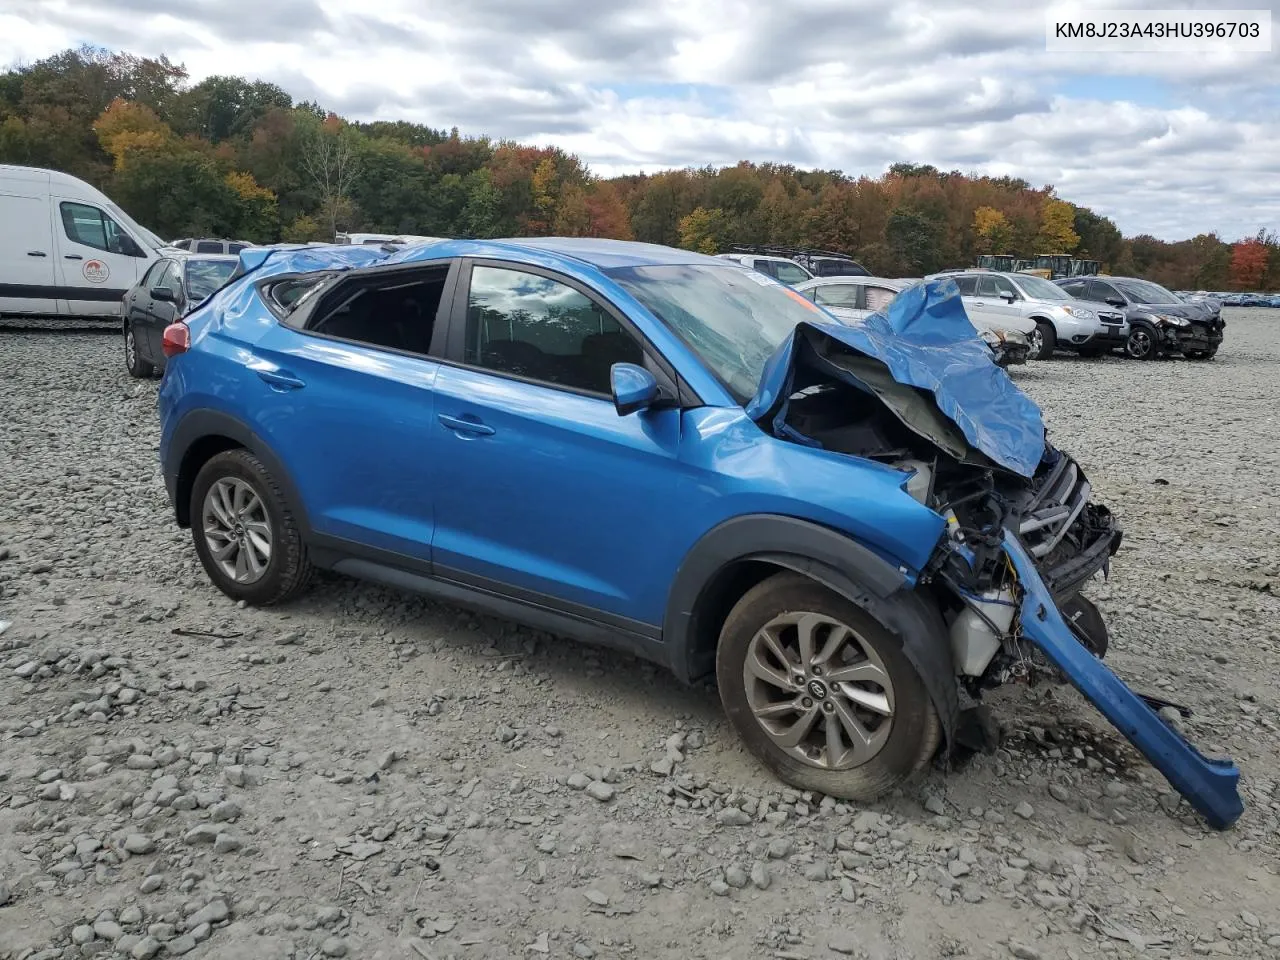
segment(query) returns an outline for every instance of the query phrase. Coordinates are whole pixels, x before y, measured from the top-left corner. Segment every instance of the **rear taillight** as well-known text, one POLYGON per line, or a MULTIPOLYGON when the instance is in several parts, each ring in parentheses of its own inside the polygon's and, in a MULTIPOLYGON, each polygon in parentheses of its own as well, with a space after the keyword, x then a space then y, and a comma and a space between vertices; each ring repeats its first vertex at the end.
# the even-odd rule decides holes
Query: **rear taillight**
POLYGON ((162 344, 162 349, 167 359, 185 352, 190 348, 190 330, 184 322, 176 322, 166 327, 163 333, 162 344))

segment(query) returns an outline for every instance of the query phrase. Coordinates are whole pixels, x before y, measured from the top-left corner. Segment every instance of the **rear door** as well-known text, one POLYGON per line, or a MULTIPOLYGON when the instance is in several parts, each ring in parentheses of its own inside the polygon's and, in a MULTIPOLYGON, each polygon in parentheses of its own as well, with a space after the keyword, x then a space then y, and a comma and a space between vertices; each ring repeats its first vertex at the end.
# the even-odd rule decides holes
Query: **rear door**
POLYGON ((0 314, 55 314, 57 310, 57 293, 55 289, 54 258, 55 253, 49 221, 48 198, 10 193, 0 194, 0 314))
POLYGON ((457 264, 446 260, 393 269, 357 271, 298 310, 286 323, 273 323, 251 348, 245 362, 259 377, 246 401, 254 411, 257 431, 287 466, 322 547, 429 575, 441 442, 435 422, 435 387, 445 328, 436 318, 446 311, 457 264))
POLYGON ((673 374, 623 315, 584 284, 550 271, 507 263, 475 261, 464 272, 451 321, 448 354, 437 379, 437 523, 432 555, 439 576, 643 634, 657 626, 670 581, 664 569, 671 539, 662 519, 673 514, 683 495, 677 460, 681 411, 673 406, 620 417, 610 397, 610 370, 615 362, 643 363, 674 395, 673 374))
POLYGON ((52 228, 58 249, 55 259, 62 299, 62 312, 78 316, 106 316, 117 314, 123 295, 149 267, 150 261, 142 246, 102 209, 88 202, 54 197, 52 205, 52 228))

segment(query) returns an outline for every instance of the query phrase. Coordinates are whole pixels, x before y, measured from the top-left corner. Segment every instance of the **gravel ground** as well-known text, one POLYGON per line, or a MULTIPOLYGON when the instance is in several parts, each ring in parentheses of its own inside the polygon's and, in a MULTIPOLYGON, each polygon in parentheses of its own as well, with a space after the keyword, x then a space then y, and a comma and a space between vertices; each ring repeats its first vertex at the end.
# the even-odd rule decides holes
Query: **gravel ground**
POLYGON ((1111 621, 1113 666, 1142 690, 1164 691, 1196 709, 1186 726, 1203 749, 1228 751, 1242 765, 1246 814, 1231 832, 1207 832, 1151 768, 1072 690, 1014 688, 992 698, 1007 735, 1004 747, 865 810, 782 788, 743 753, 708 689, 687 690, 648 665, 379 588, 331 577, 286 610, 240 609, 212 588, 170 514, 156 460, 155 384, 126 377, 117 336, 0 332, 0 620, 12 622, 0 638, 0 958, 169 957, 275 960, 311 958, 823 958, 1280 956, 1277 737, 1280 553, 1279 313, 1230 310, 1225 349, 1213 363, 1057 360, 1014 371, 1127 529, 1111 582, 1092 589, 1111 621))

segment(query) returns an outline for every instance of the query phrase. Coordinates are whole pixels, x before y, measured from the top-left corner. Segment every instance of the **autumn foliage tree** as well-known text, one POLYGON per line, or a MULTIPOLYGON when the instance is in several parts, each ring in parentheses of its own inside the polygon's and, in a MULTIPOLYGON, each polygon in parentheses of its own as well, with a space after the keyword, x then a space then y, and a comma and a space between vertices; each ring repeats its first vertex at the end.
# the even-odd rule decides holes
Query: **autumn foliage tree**
POLYGON ((918 163, 894 163, 883 175, 854 177, 836 170, 803 170, 786 164, 746 163, 600 178, 577 157, 553 145, 528 145, 403 121, 360 122, 342 118, 313 102, 296 103, 281 87, 248 78, 215 75, 190 85, 185 68, 162 58, 144 58, 85 47, 0 73, 0 161, 65 170, 103 189, 139 221, 169 238, 207 233, 260 241, 332 240, 336 230, 466 237, 561 235, 633 239, 715 253, 734 243, 813 246, 846 252, 877 274, 917 276, 943 267, 968 266, 982 253, 1068 253, 1100 260, 1114 272, 1144 276, 1175 289, 1280 288, 1280 241, 1266 233, 1233 245, 1212 233, 1171 244, 1146 235, 1125 239, 1111 220, 1019 178, 982 176, 918 163))
POLYGON ((1270 251, 1262 238, 1254 237, 1236 243, 1232 248, 1230 267, 1230 277, 1232 285, 1238 290, 1255 291, 1261 289, 1262 279, 1267 270, 1270 251))

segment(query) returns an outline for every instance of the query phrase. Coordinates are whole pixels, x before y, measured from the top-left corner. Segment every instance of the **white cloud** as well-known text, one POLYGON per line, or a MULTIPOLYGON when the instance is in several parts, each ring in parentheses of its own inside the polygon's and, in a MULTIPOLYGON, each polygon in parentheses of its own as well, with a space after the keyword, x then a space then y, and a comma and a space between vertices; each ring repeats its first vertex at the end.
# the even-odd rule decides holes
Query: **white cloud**
MULTIPOLYGON (((1054 184, 1061 195, 1113 218, 1128 235, 1145 231, 1171 240, 1211 229, 1231 238, 1280 224, 1280 59, 1275 54, 1225 55, 1046 54, 1043 9, 1011 0, 967 4, 910 0, 886 7, 876 0, 799 0, 765 5, 749 0, 594 0, 476 0, 454 5, 391 0, 360 6, 337 0, 188 0, 181 4, 148 0, 0 0, 0 64, 30 62, 83 41, 184 63, 195 80, 214 73, 263 78, 356 119, 402 119, 566 147, 602 174, 754 159, 877 175, 896 159, 1054 184)), ((1125 8, 1192 6, 1175 0, 1124 0, 1125 8)))

